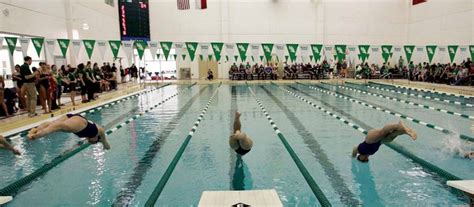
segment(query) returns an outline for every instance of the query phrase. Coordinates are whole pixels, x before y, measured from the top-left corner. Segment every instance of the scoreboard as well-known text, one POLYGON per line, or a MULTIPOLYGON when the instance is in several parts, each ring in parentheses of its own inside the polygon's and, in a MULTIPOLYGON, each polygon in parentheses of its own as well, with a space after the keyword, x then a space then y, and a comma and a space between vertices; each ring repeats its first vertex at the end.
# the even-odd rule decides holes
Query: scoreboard
POLYGON ((149 10, 149 5, 148 0, 119 0, 119 7, 118 5, 119 13, 119 17, 121 40, 143 40, 150 41, 149 10))

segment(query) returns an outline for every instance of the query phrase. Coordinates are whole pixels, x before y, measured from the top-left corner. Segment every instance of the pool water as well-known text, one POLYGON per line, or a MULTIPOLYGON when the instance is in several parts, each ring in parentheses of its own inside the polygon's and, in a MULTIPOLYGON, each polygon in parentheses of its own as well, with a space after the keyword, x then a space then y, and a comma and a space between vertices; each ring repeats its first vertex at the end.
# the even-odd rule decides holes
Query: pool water
MULTIPOLYGON (((231 190, 276 189, 284 206, 320 206, 319 202, 294 162, 262 112, 249 88, 251 88, 275 122, 312 177, 333 206, 441 206, 466 205, 467 199, 445 185, 446 179, 385 146, 367 163, 361 163, 349 157, 353 148, 363 140, 364 135, 351 127, 287 93, 283 89, 291 91, 353 122, 368 129, 382 127, 386 123, 399 121, 398 117, 311 89, 307 85, 237 84, 201 84, 186 89, 187 85, 172 85, 87 115, 87 118, 107 128, 111 128, 136 114, 149 108, 180 90, 184 92, 114 132, 108 137, 113 150, 104 152, 99 145, 89 147, 65 161, 42 176, 19 190, 12 201, 6 206, 143 206, 163 175, 194 123, 214 92, 216 96, 195 133, 157 201, 155 206, 197 206, 202 192, 210 190, 231 190), (254 141, 254 147, 247 155, 240 157, 229 148, 228 139, 236 109, 243 113, 241 117, 243 129, 254 141)), ((455 135, 449 135, 409 121, 403 120, 418 132, 419 137, 415 142, 406 136, 398 137, 395 142, 421 158, 463 179, 474 179, 474 162, 461 157, 453 149, 461 147, 474 150, 473 144, 462 141, 455 135)), ((0 151, 0 188, 5 186, 29 174, 62 153, 76 147, 78 139, 71 134, 57 133, 35 142, 18 139, 13 141, 25 154, 18 158, 5 151, 0 151)), ((469 136, 471 121, 457 117, 351 91, 338 88, 334 85, 320 84, 319 87, 426 121, 469 136)), ((441 103, 368 88, 362 85, 347 85, 355 88, 473 115, 472 108, 441 103)))

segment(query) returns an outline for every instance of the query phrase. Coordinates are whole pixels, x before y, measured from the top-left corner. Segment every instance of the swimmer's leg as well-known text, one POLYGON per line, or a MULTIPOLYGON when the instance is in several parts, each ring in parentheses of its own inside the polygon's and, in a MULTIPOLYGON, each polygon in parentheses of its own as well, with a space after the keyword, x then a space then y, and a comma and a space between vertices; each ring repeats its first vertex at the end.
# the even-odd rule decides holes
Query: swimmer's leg
POLYGON ((237 131, 241 131, 241 126, 240 117, 241 113, 237 111, 236 110, 234 124, 233 123, 234 134, 237 131))

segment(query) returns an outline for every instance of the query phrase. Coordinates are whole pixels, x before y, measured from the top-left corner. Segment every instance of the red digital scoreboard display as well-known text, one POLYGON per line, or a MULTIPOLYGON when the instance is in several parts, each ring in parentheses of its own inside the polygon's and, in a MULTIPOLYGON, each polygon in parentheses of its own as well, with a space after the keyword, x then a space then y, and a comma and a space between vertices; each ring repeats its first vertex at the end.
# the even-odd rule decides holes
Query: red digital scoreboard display
POLYGON ((120 32, 122 40, 143 40, 150 41, 149 12, 149 5, 148 0, 119 0, 119 10, 120 32))

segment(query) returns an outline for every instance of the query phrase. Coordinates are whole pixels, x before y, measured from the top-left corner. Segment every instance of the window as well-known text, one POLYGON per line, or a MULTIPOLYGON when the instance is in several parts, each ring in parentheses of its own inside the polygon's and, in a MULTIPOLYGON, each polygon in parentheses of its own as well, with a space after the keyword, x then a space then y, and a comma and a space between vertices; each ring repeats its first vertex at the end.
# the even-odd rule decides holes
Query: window
POLYGON ((114 7, 114 0, 105 0, 105 4, 110 5, 108 6, 114 7))

